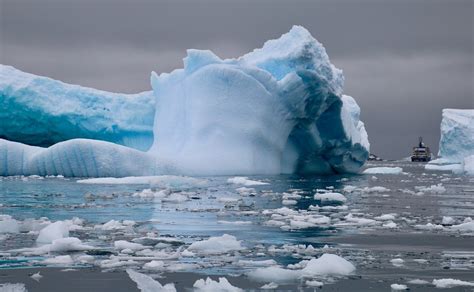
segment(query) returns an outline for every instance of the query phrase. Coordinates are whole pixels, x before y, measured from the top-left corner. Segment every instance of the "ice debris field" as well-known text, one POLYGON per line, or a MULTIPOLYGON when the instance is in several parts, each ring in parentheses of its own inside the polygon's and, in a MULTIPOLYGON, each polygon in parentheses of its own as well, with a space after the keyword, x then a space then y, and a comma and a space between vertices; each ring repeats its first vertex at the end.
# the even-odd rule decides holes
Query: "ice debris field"
POLYGON ((54 281, 43 268, 56 268, 69 274, 86 269, 98 269, 105 272, 119 272, 141 291, 243 291, 249 289, 312 289, 316 287, 349 287, 366 283, 363 287, 374 286, 376 291, 403 290, 428 291, 439 288, 468 289, 474 285, 474 251, 472 245, 474 222, 473 178, 447 172, 425 171, 422 164, 401 162, 378 162, 367 165, 372 170, 361 175, 337 175, 306 178, 294 176, 233 176, 187 177, 170 175, 146 177, 72 179, 63 177, 13 176, 1 178, 2 196, 0 223, 0 268, 29 268, 31 279, 8 285, 19 285, 33 281, 39 286, 47 281, 54 281), (190 281, 173 281, 170 275, 188 275, 184 273, 198 274, 190 281))
POLYGON ((175 174, 206 175, 240 174, 323 173, 356 173, 368 158, 369 144, 364 125, 359 119, 360 108, 352 97, 343 94, 343 72, 332 65, 323 46, 303 27, 296 26, 278 39, 267 41, 264 46, 236 59, 223 60, 208 50, 188 50, 183 68, 159 75, 152 73, 151 84, 153 91, 133 95, 115 94, 72 85, 22 72, 12 67, 0 65, 0 102, 2 122, 0 128, 4 140, 0 140, 0 175, 62 175, 70 177, 91 177, 175 174))

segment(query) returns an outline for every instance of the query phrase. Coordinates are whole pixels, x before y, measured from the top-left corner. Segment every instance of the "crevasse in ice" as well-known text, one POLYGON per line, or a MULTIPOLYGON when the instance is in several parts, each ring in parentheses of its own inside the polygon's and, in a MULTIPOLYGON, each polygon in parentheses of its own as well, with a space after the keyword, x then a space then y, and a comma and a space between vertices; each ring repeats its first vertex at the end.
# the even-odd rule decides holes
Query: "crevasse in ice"
MULTIPOLYGON (((357 172, 368 157, 369 145, 364 125, 359 119, 360 109, 352 97, 343 95, 343 73, 331 64, 323 46, 313 38, 307 30, 295 25, 290 31, 277 39, 266 42, 263 47, 236 59, 222 60, 210 51, 189 50, 183 68, 159 75, 152 73, 151 82, 155 99, 153 130, 153 143, 147 153, 108 142, 82 139, 62 142, 45 149, 0 140, 0 174, 6 175, 25 174, 60 174, 70 176, 115 176, 148 175, 169 173, 202 175, 227 174, 331 173, 357 172)), ((148 110, 135 113, 131 110, 110 112, 110 119, 135 121, 148 110)), ((123 99, 118 101, 102 100, 97 102, 97 106, 111 106, 107 103, 124 103, 123 99)), ((94 138, 115 142, 128 136, 117 134, 117 139, 94 138)), ((90 107, 80 105, 84 110, 90 107)))

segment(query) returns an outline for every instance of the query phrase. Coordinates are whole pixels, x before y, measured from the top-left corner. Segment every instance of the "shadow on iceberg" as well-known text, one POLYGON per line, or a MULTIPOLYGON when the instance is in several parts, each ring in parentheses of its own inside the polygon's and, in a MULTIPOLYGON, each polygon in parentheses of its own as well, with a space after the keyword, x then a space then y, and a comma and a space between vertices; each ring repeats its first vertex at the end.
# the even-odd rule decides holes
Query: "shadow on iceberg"
POLYGON ((109 143, 90 140, 73 140, 55 145, 45 150, 29 146, 13 145, 6 141, 0 141, 0 174, 61 174, 67 176, 124 176, 174 173, 196 175, 308 173, 323 174, 357 172, 367 159, 369 152, 369 145, 364 125, 359 119, 360 110, 353 98, 342 94, 344 78, 341 71, 331 64, 323 46, 313 38, 307 30, 295 25, 290 31, 278 39, 267 41, 261 49, 257 49, 237 59, 222 60, 210 51, 188 50, 188 55, 184 60, 184 68, 159 75, 152 73, 151 82, 156 100, 156 106, 153 133, 154 139, 152 147, 146 153, 109 143), (21 167, 11 168, 11 161, 22 161, 21 167), (14 155, 6 155, 5 151, 18 153, 14 155))

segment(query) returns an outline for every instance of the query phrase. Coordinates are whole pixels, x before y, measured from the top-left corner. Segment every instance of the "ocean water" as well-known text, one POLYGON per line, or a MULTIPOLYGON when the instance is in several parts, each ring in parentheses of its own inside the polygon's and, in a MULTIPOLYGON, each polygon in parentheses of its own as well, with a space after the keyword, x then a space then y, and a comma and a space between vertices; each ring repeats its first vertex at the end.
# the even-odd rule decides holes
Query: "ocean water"
MULTIPOLYGON (((459 230, 455 227, 474 218, 474 178, 443 172, 424 171, 423 164, 404 162, 372 162, 366 167, 403 167, 403 174, 310 176, 256 176, 247 178, 267 184, 246 186, 230 183, 225 176, 196 178, 203 183, 193 184, 152 185, 146 184, 83 184, 72 178, 0 177, 0 214, 12 216, 22 226, 18 233, 0 233, 0 268, 7 270, 14 268, 50 267, 99 268, 105 271, 122 270, 130 267, 149 273, 190 271, 205 274, 233 275, 247 273, 259 268, 247 261, 273 260, 283 267, 327 253, 337 254, 353 263, 357 269, 354 276, 374 279, 403 278, 405 282, 416 277, 430 282, 435 278, 446 277, 474 281, 474 230, 459 230), (49 222, 76 218, 80 218, 79 228, 70 231, 70 235, 93 247, 93 250, 68 250, 38 253, 36 240, 39 230, 49 222), (187 256, 182 254, 192 243, 225 234, 235 236, 244 249, 215 254, 187 256), (315 193, 334 192, 342 193, 347 199, 346 203, 316 201, 313 197, 315 193), (125 251, 115 248, 114 243, 119 240, 143 243, 148 251, 125 251), (111 220, 134 220, 114 230, 104 230, 101 226, 111 220), (144 264, 152 260, 164 261, 164 267, 159 271, 143 270, 144 264), (49 263, 45 260, 61 255, 71 255, 73 263, 49 263), (328 217, 328 223, 310 224, 304 228, 294 222, 312 223, 310 219, 328 217), (36 222, 39 227, 32 228, 27 222, 36 222), (82 255, 92 255, 86 261, 80 260, 82 255), (152 195, 164 190, 166 196, 152 195), (144 241, 144 237, 156 239, 144 241), (294 212, 288 215, 288 208, 294 212)), ((318 280, 333 282, 338 280, 323 278, 318 280)))

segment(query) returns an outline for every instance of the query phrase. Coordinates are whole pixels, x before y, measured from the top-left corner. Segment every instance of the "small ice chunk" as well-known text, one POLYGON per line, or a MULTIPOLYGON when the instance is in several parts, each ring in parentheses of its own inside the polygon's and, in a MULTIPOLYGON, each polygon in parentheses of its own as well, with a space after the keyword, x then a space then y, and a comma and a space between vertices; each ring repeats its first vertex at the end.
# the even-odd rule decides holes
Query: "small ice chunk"
POLYGON ((69 265, 74 263, 74 261, 70 255, 60 255, 62 256, 58 256, 51 258, 50 258, 43 260, 42 264, 53 265, 69 265))
POLYGON ((4 283, 0 284, 0 291, 3 292, 28 292, 25 286, 25 284, 21 283, 4 283))
POLYGON ((408 290, 408 287, 406 285, 402 284, 391 284, 391 286, 390 286, 392 291, 399 291, 408 290))
POLYGON ((390 261, 392 264, 393 265, 397 267, 403 266, 403 265, 405 261, 403 259, 399 258, 394 258, 396 259, 391 259, 390 261))
POLYGON ((349 275, 356 270, 355 266, 351 263, 338 255, 325 253, 320 257, 316 259, 312 259, 308 262, 306 266, 302 271, 302 276, 312 277, 322 275, 349 275))
POLYGON ((419 285, 425 285, 431 283, 425 280, 419 279, 413 279, 407 282, 408 284, 419 285))
POLYGON ((404 170, 400 167, 372 167, 374 168, 369 168, 363 171, 363 174, 401 174, 403 171, 404 170))
POLYGON ((219 254, 226 253, 232 251, 239 251, 245 249, 241 244, 241 241, 238 241, 235 236, 225 234, 219 237, 210 237, 209 239, 195 242, 191 244, 188 248, 188 250, 196 252, 202 254, 219 254))
POLYGON ((267 290, 271 290, 276 289, 278 288, 278 284, 273 282, 271 282, 269 283, 264 285, 260 287, 260 289, 267 290))
POLYGON ((69 237, 69 228, 67 224, 65 222, 61 221, 57 221, 57 222, 52 223, 40 230, 38 237, 36 241, 39 243, 51 243, 56 239, 64 238, 69 237))
POLYGON ((153 260, 144 265, 143 268, 149 270, 163 270, 164 268, 164 263, 163 261, 153 260))
POLYGON ((130 242, 123 240, 117 240, 119 241, 115 241, 114 244, 115 249, 122 250, 129 249, 133 251, 142 250, 146 248, 146 247, 141 244, 130 242))
POLYGON ((196 291, 217 292, 239 292, 243 291, 243 290, 230 284, 226 278, 224 277, 219 277, 218 281, 215 281, 208 277, 207 276, 206 280, 202 279, 197 280, 194 284, 193 287, 194 287, 196 291))
POLYGON ((327 193, 319 193, 314 195, 314 199, 319 201, 326 202, 334 202, 343 203, 347 201, 347 198, 343 195, 339 193, 331 192, 327 193))
POLYGON ((383 214, 381 215, 373 218, 376 220, 381 221, 386 221, 395 220, 395 215, 397 214, 383 214))
POLYGON ((39 273, 41 272, 37 272, 37 273, 32 274, 30 277, 36 281, 39 282, 42 277, 43 279, 43 276, 39 273))
POLYGON ((451 288, 459 286, 465 286, 474 287, 474 282, 463 281, 458 279, 446 278, 442 279, 434 279, 432 283, 437 288, 451 288))
POLYGON ((449 216, 443 216, 442 220, 442 224, 445 225, 451 225, 455 223, 455 219, 449 216))
POLYGON ((421 192, 426 193, 435 193, 439 194, 444 193, 446 192, 446 188, 441 184, 443 183, 440 183, 436 185, 432 185, 428 187, 420 186, 415 186, 415 190, 416 189, 421 192))
POLYGON ((263 182, 255 180, 251 180, 247 178, 249 177, 232 177, 234 178, 230 178, 226 181, 229 183, 236 184, 240 184, 245 186, 264 185, 268 185, 268 183, 263 182))
POLYGON ((149 276, 135 271, 130 269, 127 269, 126 271, 130 278, 132 280, 137 284, 137 288, 142 292, 175 292, 177 291, 174 284, 172 283, 167 284, 163 286, 163 285, 149 276))
POLYGON ((474 232, 474 221, 470 221, 459 224, 451 226, 451 229, 462 232, 474 232))
POLYGON ((316 280, 307 280, 305 283, 306 286, 315 287, 321 287, 325 284, 324 283, 316 280))
POLYGON ((11 216, 7 215, 0 215, 0 233, 18 233, 20 228, 17 220, 13 219, 11 216))

